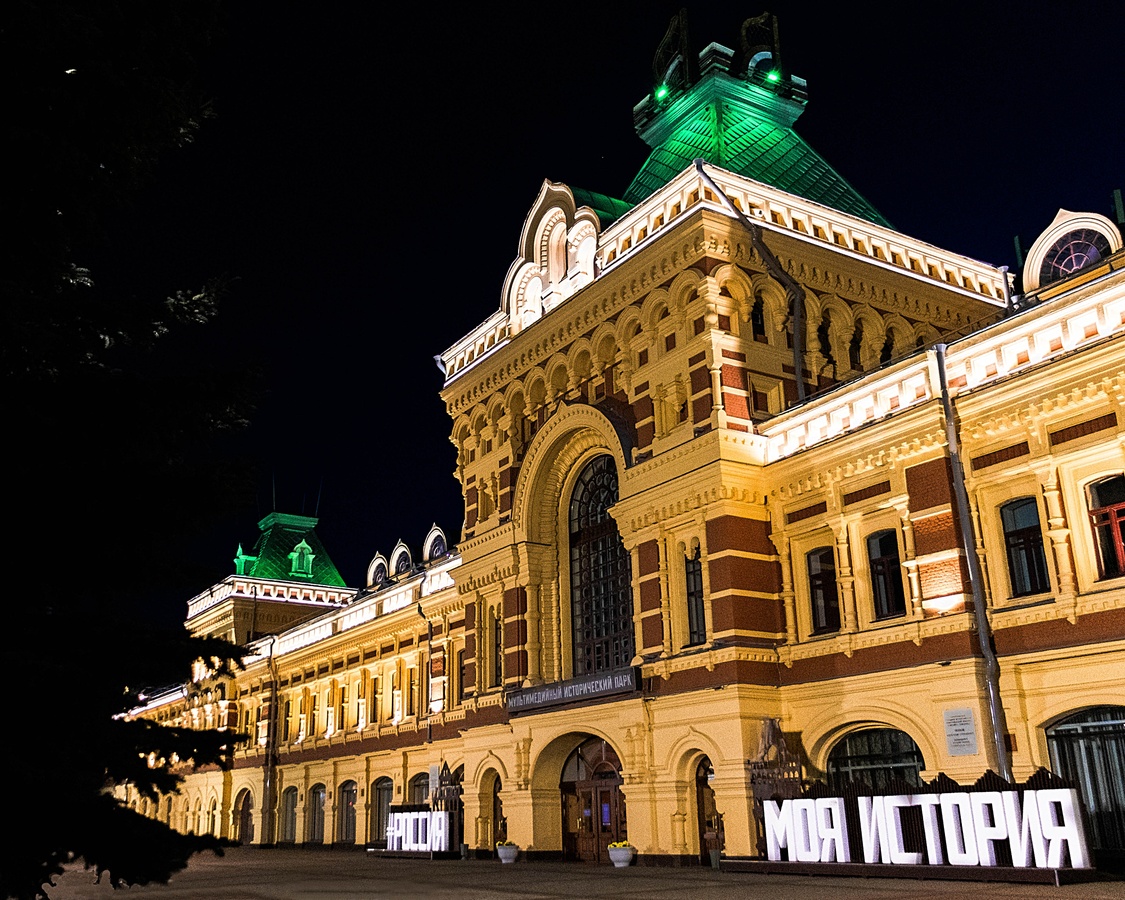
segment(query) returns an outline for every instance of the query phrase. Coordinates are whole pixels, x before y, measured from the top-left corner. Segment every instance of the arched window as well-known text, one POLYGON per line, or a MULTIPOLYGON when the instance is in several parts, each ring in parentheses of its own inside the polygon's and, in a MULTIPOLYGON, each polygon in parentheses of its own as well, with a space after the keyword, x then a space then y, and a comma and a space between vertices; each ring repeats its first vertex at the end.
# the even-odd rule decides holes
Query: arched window
POLYGON ((393 781, 387 777, 381 777, 374 782, 371 789, 374 800, 372 804, 371 840, 379 846, 385 847, 390 808, 393 800, 393 781))
POLYGON ((296 787, 289 787, 282 792, 279 828, 279 841, 290 843, 296 841, 297 808, 298 792, 296 787))
POLYGON ((1125 475, 1116 475, 1093 483, 1087 487, 1090 519, 1096 546, 1100 579, 1106 579, 1125 576, 1125 475))
POLYGON ((840 613, 836 577, 834 550, 831 546, 817 548, 809 552, 806 557, 811 608, 812 630, 813 634, 831 633, 840 630, 840 613))
POLYGON ((706 643, 706 633, 701 554, 698 545, 693 554, 685 559, 685 572, 687 607, 688 639, 687 644, 692 646, 706 643))
POLYGON ((1037 503, 1031 496, 1010 501, 1002 506, 1000 510, 1006 550, 1007 563, 1012 597, 1018 597, 1042 593, 1050 590, 1037 503))
POLYGON ((891 618, 905 615, 905 598, 896 532, 889 529, 874 533, 867 538, 867 549, 869 561, 874 610, 876 620, 891 618))
POLYGON ((764 301, 759 297, 755 301, 751 308, 750 317, 751 331, 753 339, 757 342, 768 343, 766 331, 764 311, 764 301))
POLYGON ((618 480, 613 458, 607 455, 592 459, 580 472, 569 505, 570 563, 573 637, 573 667, 575 676, 628 666, 633 656, 633 613, 630 560, 609 510, 618 500, 618 480))
POLYGON ((338 814, 337 843, 354 843, 356 838, 356 806, 358 793, 356 782, 349 780, 340 785, 338 795, 338 814))
POLYGON ((1095 849, 1125 850, 1125 706, 1107 706, 1087 709, 1057 723, 1046 731, 1052 771, 1072 782, 1081 794, 1088 815, 1091 843, 1095 849))
POLYGON ((424 804, 428 803, 429 797, 429 773, 421 773, 412 778, 409 783, 409 802, 412 804, 424 804))
POLYGON ((877 791, 887 788, 895 781, 903 781, 915 787, 922 787, 921 771, 925 762, 917 745, 910 736, 901 730, 888 728, 873 728, 851 733, 837 743, 829 753, 827 771, 829 786, 838 790, 853 782, 862 782, 877 791))
POLYGON ((305 837, 305 843, 324 843, 324 817, 327 792, 324 784, 316 784, 309 789, 308 796, 308 826, 305 837))

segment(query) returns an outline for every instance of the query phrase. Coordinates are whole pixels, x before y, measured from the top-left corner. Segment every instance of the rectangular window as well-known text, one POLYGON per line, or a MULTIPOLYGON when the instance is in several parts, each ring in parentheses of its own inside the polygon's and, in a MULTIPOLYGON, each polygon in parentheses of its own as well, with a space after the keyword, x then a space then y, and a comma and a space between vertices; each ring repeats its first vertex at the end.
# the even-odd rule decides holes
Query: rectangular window
POLYGON ((503 619, 498 609, 493 621, 493 686, 500 686, 503 682, 503 657, 504 653, 503 638, 503 619))
POLYGON ((336 726, 338 730, 346 730, 348 723, 347 710, 348 712, 347 686, 341 686, 339 690, 339 699, 336 726))
POLYGON ((705 625, 702 567, 699 548, 697 546, 694 556, 685 559, 688 633, 688 645, 699 645, 706 642, 706 623, 705 625))
POLYGON ((1050 588, 1037 504, 1034 498, 1024 497, 1009 502, 1000 507, 1011 592, 1014 598, 1048 592, 1050 588))
POLYGON ((905 598, 896 532, 888 529, 871 535, 867 539, 867 549, 870 568, 871 584, 875 619, 879 620, 903 616, 906 611, 905 598))
POLYGON ((1090 520, 1097 552, 1100 579, 1116 578, 1125 575, 1125 475, 1117 475, 1092 484, 1088 489, 1090 520))
POLYGON ((416 697, 418 688, 417 675, 417 670, 414 668, 409 668, 407 679, 406 716, 414 716, 416 712, 416 697))
POLYGON ((824 634, 838 631, 840 627, 840 615, 833 547, 822 547, 809 552, 806 556, 809 585, 813 634, 824 634))
POLYGON ((463 647, 457 651, 456 657, 457 665, 457 675, 458 683, 456 696, 459 700, 463 700, 466 696, 467 685, 466 680, 466 654, 463 647))

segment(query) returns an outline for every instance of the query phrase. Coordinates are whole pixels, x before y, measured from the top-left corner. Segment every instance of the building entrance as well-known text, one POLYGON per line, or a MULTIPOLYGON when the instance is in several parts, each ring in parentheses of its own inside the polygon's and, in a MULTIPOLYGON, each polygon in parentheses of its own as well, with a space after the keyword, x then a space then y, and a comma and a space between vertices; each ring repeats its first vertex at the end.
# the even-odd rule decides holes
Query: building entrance
POLYGON ((608 844, 627 839, 626 805, 621 788, 622 781, 620 760, 608 743, 598 738, 589 738, 573 751, 563 768, 560 784, 563 822, 563 850, 566 858, 598 863, 608 861, 608 844))

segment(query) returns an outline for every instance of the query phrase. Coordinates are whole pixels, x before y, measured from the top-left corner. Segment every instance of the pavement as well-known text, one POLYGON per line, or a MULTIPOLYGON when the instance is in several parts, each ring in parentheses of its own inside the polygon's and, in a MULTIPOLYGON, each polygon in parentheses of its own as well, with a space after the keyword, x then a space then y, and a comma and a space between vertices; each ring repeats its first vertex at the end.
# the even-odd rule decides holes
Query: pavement
POLYGON ((492 860, 430 860, 382 858, 357 850, 335 849, 237 847, 220 857, 200 854, 167 885, 136 886, 114 892, 108 883, 93 884, 93 874, 79 866, 68 869, 49 893, 51 900, 131 900, 357 900, 412 898, 444 898, 464 900, 588 900, 595 897, 622 900, 812 900, 956 900, 978 898, 993 900, 1125 900, 1125 881, 1105 879, 1063 886, 904 879, 745 874, 698 868, 613 867, 574 863, 521 861, 508 865, 492 860))

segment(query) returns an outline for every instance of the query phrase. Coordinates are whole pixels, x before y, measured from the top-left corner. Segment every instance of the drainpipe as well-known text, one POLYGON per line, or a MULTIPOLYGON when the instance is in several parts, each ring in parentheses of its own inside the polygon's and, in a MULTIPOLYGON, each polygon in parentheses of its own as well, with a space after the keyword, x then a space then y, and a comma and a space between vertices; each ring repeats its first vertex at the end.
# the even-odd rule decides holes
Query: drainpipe
POLYGON ((695 159, 695 166, 699 175, 732 215, 748 232, 752 246, 762 259, 770 275, 783 285, 793 311, 793 353, 798 402, 803 403, 807 397, 803 374, 804 342, 804 307, 805 291, 785 270, 780 261, 765 244, 761 228, 745 216, 704 170, 704 159, 695 159))
POLYGON ((278 675, 275 654, 276 636, 271 636, 270 641, 268 660, 270 675, 270 712, 267 722, 266 756, 264 772, 263 797, 264 802, 263 813, 262 844, 272 845, 276 843, 276 775, 278 759, 277 735, 278 713, 278 675))
POLYGON ((970 579, 978 642, 984 663, 985 687, 993 748, 994 770, 1008 782, 1012 781, 1010 758, 1006 742, 1007 729, 999 682, 1000 669, 993 645, 993 636, 985 605, 982 574, 975 546, 975 537, 960 451, 957 427, 946 375, 946 344, 938 343, 933 348, 944 415, 955 502, 970 579))

